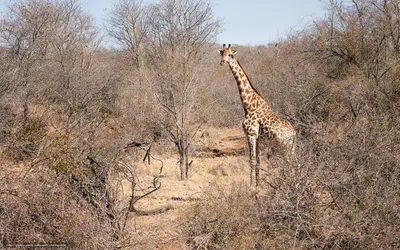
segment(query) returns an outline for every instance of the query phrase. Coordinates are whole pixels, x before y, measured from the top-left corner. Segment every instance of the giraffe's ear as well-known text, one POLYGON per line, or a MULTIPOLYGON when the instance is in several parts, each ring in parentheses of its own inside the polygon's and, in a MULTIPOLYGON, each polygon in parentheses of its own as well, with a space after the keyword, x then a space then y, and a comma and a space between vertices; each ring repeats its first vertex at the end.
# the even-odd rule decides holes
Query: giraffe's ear
POLYGON ((223 50, 218 50, 218 52, 222 57, 223 53, 223 50))
POLYGON ((236 55, 237 54, 237 50, 233 50, 231 53, 232 55, 236 55))

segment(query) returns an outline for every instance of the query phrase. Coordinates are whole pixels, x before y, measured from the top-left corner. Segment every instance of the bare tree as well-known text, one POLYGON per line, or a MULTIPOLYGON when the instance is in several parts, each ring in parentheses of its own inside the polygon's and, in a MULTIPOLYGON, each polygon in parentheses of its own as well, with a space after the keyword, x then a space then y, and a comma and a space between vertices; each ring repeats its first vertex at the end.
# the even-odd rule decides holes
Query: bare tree
POLYGON ((120 0, 113 10, 111 11, 108 22, 109 27, 107 29, 109 34, 122 48, 127 50, 131 56, 139 72, 142 67, 143 62, 143 58, 142 46, 148 30, 148 26, 146 21, 147 15, 147 8, 141 0, 120 0))
POLYGON ((25 2, 17 2, 9 6, 7 14, 0 19, 0 34, 1 44, 9 49, 10 54, 10 58, 18 72, 16 81, 14 88, 18 88, 22 89, 24 116, 25 123, 29 117, 29 106, 31 91, 31 87, 34 81, 32 74, 33 68, 39 64, 37 62, 45 57, 49 43, 48 34, 52 31, 54 20, 56 13, 52 5, 44 1, 27 1, 25 2), (28 10, 35 10, 33 11, 26 11, 28 10))
POLYGON ((209 2, 201 0, 165 0, 151 7, 150 13, 152 17, 149 21, 149 48, 148 53, 152 74, 152 90, 155 94, 158 104, 162 111, 163 116, 156 118, 167 133, 179 152, 180 174, 181 178, 187 178, 189 167, 191 163, 189 156, 191 145, 191 140, 197 130, 196 112, 198 112, 198 105, 196 105, 198 84, 201 80, 199 66, 204 58, 205 54, 203 50, 207 50, 221 31, 221 21, 215 18, 209 2))

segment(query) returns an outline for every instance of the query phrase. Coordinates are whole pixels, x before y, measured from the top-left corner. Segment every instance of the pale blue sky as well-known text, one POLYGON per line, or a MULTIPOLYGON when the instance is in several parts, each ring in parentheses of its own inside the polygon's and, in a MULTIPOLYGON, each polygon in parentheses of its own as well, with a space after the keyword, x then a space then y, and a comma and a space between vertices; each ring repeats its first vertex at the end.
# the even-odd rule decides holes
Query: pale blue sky
MULTIPOLYGON (((299 30, 307 23, 317 18, 321 18, 325 15, 324 4, 321 0, 211 0, 210 2, 214 9, 215 16, 224 20, 224 31, 219 37, 218 42, 246 45, 257 45, 266 44, 270 42, 277 41, 278 38, 283 37, 292 29, 299 30)), ((119 0, 81 0, 83 8, 91 14, 95 18, 96 22, 101 28, 108 13, 119 0)), ((0 9, 3 13, 5 6, 11 0, 0 0, 0 9)), ((157 0, 142 0, 146 3, 153 3, 158 2, 157 0)))
POLYGON ((215 6, 214 11, 217 17, 223 18, 225 23, 225 32, 220 37, 220 41, 226 43, 233 43, 245 45, 259 45, 274 41, 285 35, 292 29, 301 29, 307 23, 315 19, 324 17, 324 4, 319 0, 228 0, 214 0, 210 2, 215 6))

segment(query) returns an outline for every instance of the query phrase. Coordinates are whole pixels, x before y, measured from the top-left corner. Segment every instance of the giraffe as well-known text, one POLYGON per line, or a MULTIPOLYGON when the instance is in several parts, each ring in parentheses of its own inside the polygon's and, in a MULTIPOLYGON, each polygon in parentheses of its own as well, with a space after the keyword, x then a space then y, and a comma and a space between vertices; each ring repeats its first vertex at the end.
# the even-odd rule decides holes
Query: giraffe
POLYGON ((227 47, 223 43, 223 49, 218 51, 222 57, 220 64, 222 67, 227 61, 237 83, 245 115, 245 118, 242 124, 244 132, 247 138, 250 152, 250 165, 251 169, 250 178, 250 185, 253 185, 253 172, 255 172, 255 185, 258 186, 259 182, 259 168, 260 162, 259 141, 260 137, 266 137, 266 139, 271 139, 276 138, 284 148, 286 151, 286 157, 294 153, 294 141, 296 133, 291 123, 275 114, 262 96, 252 85, 248 77, 238 61, 234 56, 238 52, 231 49, 231 44, 227 47))

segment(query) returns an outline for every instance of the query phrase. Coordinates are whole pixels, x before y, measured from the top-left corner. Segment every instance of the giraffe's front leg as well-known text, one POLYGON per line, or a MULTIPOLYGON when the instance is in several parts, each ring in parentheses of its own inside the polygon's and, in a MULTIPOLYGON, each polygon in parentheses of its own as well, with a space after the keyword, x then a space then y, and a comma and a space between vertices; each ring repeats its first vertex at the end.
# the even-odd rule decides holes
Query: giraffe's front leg
POLYGON ((253 185, 253 175, 254 169, 256 174, 255 177, 255 181, 256 187, 258 184, 259 164, 259 159, 257 146, 258 132, 258 125, 256 124, 252 124, 250 120, 245 120, 243 123, 243 128, 248 140, 250 157, 250 165, 251 169, 250 178, 250 185, 253 185))
MULTIPOLYGON (((256 135, 248 135, 247 137, 248 139, 250 155, 250 166, 251 170, 250 177, 250 185, 253 185, 253 174, 255 170, 256 174, 256 176, 258 171, 257 160, 257 140, 256 135)), ((258 183, 257 179, 257 175, 256 177, 256 187, 258 183)))

